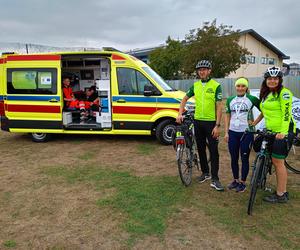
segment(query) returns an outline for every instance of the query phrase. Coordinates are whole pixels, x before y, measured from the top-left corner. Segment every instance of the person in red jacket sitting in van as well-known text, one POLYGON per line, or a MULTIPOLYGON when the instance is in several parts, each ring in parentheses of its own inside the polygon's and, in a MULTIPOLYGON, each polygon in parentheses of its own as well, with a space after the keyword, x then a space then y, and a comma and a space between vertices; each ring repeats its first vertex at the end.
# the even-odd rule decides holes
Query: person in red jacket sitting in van
POLYGON ((75 110, 79 108, 79 102, 74 96, 72 89, 70 85, 70 79, 67 77, 66 76, 63 80, 63 92, 64 98, 65 108, 69 110, 75 110))

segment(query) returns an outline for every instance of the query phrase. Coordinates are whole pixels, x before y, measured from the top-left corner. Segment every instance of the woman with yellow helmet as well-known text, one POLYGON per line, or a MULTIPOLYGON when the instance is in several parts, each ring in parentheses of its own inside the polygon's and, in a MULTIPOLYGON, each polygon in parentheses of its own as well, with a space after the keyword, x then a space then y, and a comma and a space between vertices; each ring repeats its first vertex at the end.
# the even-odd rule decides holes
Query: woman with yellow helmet
POLYGON ((248 121, 249 115, 252 115, 252 109, 255 105, 259 109, 259 99, 252 95, 248 94, 248 86, 249 84, 247 79, 243 77, 236 79, 235 85, 236 91, 236 95, 232 96, 228 98, 226 103, 225 130, 225 140, 228 144, 228 146, 231 158, 231 166, 233 177, 233 181, 227 186, 231 190, 235 190, 238 192, 244 192, 246 188, 246 181, 249 171, 249 156, 251 148, 254 138, 253 134, 243 134, 248 126, 248 121), (242 165, 241 170, 241 179, 239 173, 239 155, 241 158, 242 165))

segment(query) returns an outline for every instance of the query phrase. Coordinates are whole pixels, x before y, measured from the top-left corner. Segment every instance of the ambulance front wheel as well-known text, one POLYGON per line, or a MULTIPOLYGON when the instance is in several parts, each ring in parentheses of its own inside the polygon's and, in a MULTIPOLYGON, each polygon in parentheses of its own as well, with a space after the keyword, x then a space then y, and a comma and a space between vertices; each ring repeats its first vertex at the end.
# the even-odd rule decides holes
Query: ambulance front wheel
POLYGON ((31 134, 32 140, 32 141, 37 142, 45 142, 49 140, 50 136, 49 134, 43 133, 33 133, 31 134))
POLYGON ((160 143, 161 143, 165 145, 171 145, 172 143, 172 135, 175 130, 176 126, 174 121, 170 119, 168 119, 159 123, 157 127, 156 128, 156 137, 160 143))

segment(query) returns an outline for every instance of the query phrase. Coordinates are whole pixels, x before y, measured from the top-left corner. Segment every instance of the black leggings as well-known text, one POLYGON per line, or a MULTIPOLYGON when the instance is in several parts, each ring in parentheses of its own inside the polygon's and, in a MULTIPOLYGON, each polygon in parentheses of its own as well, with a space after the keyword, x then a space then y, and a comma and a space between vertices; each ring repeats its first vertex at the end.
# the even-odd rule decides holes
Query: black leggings
POLYGON ((211 163, 211 175, 213 180, 219 180, 218 174, 219 168, 219 160, 218 143, 218 139, 212 137, 212 130, 214 129, 216 122, 214 121, 203 121, 195 120, 194 123, 195 133, 197 145, 201 168, 203 174, 208 174, 210 173, 206 154, 206 141, 208 141, 208 148, 210 153, 211 163))

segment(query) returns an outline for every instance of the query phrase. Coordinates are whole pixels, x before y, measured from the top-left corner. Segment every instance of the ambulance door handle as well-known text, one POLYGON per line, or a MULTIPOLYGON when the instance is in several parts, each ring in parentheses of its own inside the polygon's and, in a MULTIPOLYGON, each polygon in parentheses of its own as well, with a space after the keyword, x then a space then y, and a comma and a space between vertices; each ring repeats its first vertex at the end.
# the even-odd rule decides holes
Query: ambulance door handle
POLYGON ((48 101, 53 103, 55 102, 58 102, 58 100, 54 98, 52 99, 51 99, 48 101))
POLYGON ((126 100, 124 99, 119 99, 118 98, 117 103, 126 103, 126 100))

